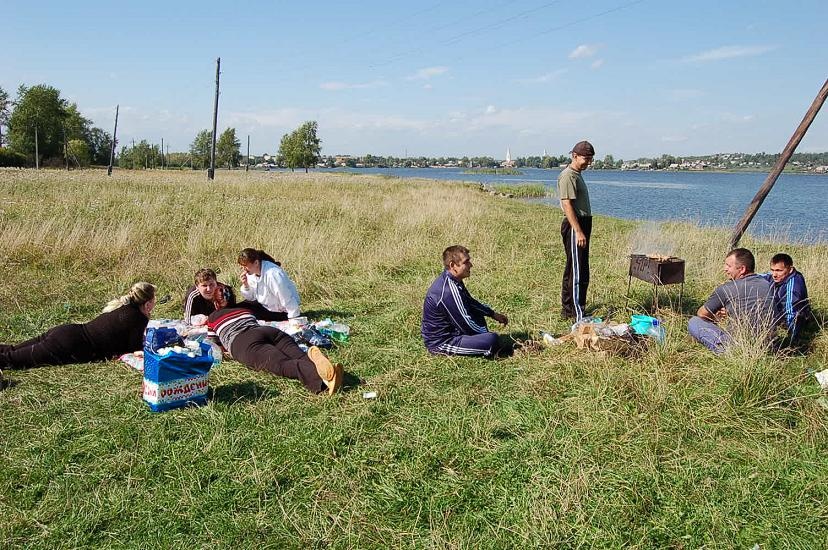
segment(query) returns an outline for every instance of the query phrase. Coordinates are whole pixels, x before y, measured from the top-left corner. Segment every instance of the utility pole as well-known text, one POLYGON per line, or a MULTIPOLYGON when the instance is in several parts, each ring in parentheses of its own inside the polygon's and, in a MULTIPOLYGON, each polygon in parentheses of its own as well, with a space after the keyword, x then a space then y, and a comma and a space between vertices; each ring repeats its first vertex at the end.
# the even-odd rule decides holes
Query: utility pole
POLYGON ((211 150, 210 167, 208 171, 208 180, 214 180, 215 170, 216 137, 217 127, 217 119, 219 95, 220 62, 220 56, 216 63, 216 74, 215 95, 213 115, 213 121, 211 141, 211 150))
POLYGON ((164 140, 162 136, 161 141, 161 167, 163 171, 165 168, 164 148, 164 140))
POLYGON ((66 134, 65 125, 63 125, 62 128, 63 132, 64 146, 64 154, 66 170, 69 171, 68 147, 68 146, 66 138, 66 134))
POLYGON ((116 139, 118 119, 119 105, 116 105, 116 110, 115 123, 113 132, 111 148, 110 159, 107 171, 107 175, 111 176, 113 168, 114 157, 116 145, 116 139))
POLYGON ((730 246, 731 250, 737 246, 742 236, 787 163, 804 136, 828 96, 828 80, 826 80, 803 119, 790 139, 784 150, 763 184, 747 208, 741 219, 737 224, 731 237, 730 246))
POLYGON ((247 140, 247 155, 245 171, 247 172, 249 171, 250 157, 250 137, 248 133, 247 140))

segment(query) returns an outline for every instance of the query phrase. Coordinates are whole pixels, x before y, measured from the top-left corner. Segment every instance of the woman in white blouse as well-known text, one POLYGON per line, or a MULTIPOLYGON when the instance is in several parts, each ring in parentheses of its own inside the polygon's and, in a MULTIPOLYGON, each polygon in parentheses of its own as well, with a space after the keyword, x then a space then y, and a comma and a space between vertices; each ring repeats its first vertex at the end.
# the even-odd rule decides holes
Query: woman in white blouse
POLYGON ((285 271, 281 268, 281 264, 264 251, 251 248, 245 248, 239 253, 238 262, 242 268, 240 276, 242 284, 240 291, 245 300, 236 305, 252 312, 258 319, 269 321, 281 321, 300 316, 300 299, 295 285, 285 271))

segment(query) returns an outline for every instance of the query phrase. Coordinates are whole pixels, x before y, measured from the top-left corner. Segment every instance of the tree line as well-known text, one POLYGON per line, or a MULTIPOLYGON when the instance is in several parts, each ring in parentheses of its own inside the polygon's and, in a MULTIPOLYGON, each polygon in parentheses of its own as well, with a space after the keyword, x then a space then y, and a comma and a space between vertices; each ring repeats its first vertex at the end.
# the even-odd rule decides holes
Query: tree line
POLYGON ((93 126, 91 121, 82 116, 76 105, 61 97, 58 89, 47 85, 37 85, 29 87, 22 85, 18 88, 16 101, 12 101, 6 91, 0 88, 0 166, 20 166, 33 165, 59 166, 65 163, 77 167, 93 164, 107 164, 110 157, 111 135, 99 128, 93 126))
MULTIPOLYGON (((31 87, 20 85, 15 100, 0 86, 0 166, 62 166, 83 168, 92 165, 108 165, 112 148, 112 135, 100 128, 93 126, 92 121, 82 116, 76 104, 62 97, 59 90, 49 85, 40 84, 31 87)), ((209 166, 212 143, 212 131, 202 130, 196 135, 187 152, 167 153, 157 144, 142 140, 121 147, 115 159, 117 167, 133 169, 151 169, 163 167, 202 170, 209 166)), ((293 169, 300 167, 307 169, 318 164, 321 142, 317 135, 317 123, 310 120, 282 138, 277 158, 280 165, 293 169)), ((227 128, 218 137, 216 144, 216 166, 234 169, 241 165, 241 144, 234 128, 227 128)))
MULTIPOLYGON (((32 86, 20 85, 15 101, 0 86, 0 166, 30 166, 34 165, 78 167, 108 164, 112 145, 112 136, 83 116, 75 104, 62 97, 56 88, 43 84, 32 86)), ((201 170, 209 166, 212 141, 211 130, 202 130, 196 135, 187 152, 166 153, 159 145, 143 140, 120 147, 115 160, 119 168, 148 169, 164 167, 201 170)), ((637 159, 628 163, 640 168, 662 169, 686 165, 741 169, 769 169, 780 157, 780 153, 768 154, 763 152, 754 154, 740 153, 677 157, 665 154, 658 157, 637 159)), ((423 157, 405 158, 367 154, 361 157, 341 156, 324 158, 326 166, 405 167, 450 166, 492 168, 500 166, 501 161, 489 156, 461 157, 423 157)), ((301 168, 308 169, 320 163, 321 144, 317 121, 308 121, 282 137, 274 160, 276 165, 292 169, 301 168)), ((234 128, 228 127, 218 136, 216 147, 216 165, 230 169, 238 168, 242 164, 241 145, 234 128)), ((553 168, 568 164, 570 155, 518 156, 514 167, 553 168)), ((828 166, 828 153, 795 153, 790 160, 791 169, 828 166)), ((626 162, 606 154, 603 159, 595 159, 592 166, 597 169, 620 169, 626 162)))

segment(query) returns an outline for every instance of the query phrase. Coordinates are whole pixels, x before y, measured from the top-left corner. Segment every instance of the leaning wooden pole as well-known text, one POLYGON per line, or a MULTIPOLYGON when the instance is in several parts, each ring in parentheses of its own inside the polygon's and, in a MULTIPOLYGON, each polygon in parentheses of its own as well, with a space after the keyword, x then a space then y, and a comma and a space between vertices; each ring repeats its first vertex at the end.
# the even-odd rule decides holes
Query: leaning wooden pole
POLYGON ((217 119, 219 96, 220 61, 220 58, 217 58, 216 67, 215 97, 214 104, 211 146, 210 167, 208 171, 208 180, 214 180, 215 170, 216 145, 217 119))
POLYGON ((735 248, 758 210, 767 196, 787 163, 804 136, 828 96, 828 80, 826 80, 803 119, 786 146, 777 162, 769 173, 765 181, 749 205, 735 228, 730 240, 730 249, 735 248))
POLYGON ((116 112, 114 128, 113 132, 111 148, 110 157, 107 173, 108 176, 111 176, 113 168, 114 158, 116 146, 117 138, 116 140, 118 122, 119 104, 116 107, 116 112))

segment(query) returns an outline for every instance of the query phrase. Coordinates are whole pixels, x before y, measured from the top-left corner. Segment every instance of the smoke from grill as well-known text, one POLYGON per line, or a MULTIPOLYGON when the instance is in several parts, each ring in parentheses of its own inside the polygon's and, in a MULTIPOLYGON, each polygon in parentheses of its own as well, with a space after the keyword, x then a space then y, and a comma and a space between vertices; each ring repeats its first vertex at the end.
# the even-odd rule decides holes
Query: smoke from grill
POLYGON ((661 230, 661 224, 657 222, 644 222, 637 230, 633 232, 630 238, 630 253, 651 256, 660 256, 667 257, 674 256, 676 247, 673 239, 663 234, 661 230))

